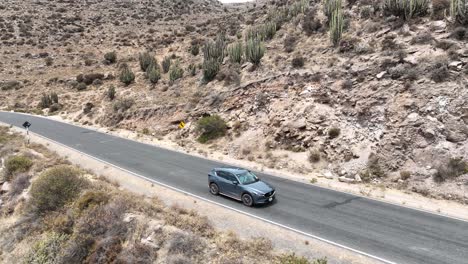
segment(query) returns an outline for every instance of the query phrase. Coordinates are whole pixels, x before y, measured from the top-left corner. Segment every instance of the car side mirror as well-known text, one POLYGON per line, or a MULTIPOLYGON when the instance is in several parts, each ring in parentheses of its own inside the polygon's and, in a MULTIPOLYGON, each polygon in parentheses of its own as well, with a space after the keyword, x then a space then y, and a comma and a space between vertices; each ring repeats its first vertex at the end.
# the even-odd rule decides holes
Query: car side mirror
POLYGON ((233 181, 231 182, 235 185, 238 185, 240 183, 237 181, 233 181))

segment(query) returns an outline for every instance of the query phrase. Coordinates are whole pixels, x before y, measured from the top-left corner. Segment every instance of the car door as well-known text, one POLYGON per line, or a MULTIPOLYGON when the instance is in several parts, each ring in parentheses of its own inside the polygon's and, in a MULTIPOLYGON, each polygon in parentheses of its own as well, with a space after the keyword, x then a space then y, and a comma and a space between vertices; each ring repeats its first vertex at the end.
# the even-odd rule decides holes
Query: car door
POLYGON ((226 172, 229 185, 228 195, 232 196, 232 197, 237 199, 241 199, 241 187, 239 186, 239 182, 237 178, 234 174, 227 172, 226 172))
POLYGON ((230 182, 229 182, 227 173, 223 171, 216 171, 216 175, 218 176, 218 180, 217 182, 219 189, 219 190, 222 194, 229 195, 230 185, 229 187, 230 182))

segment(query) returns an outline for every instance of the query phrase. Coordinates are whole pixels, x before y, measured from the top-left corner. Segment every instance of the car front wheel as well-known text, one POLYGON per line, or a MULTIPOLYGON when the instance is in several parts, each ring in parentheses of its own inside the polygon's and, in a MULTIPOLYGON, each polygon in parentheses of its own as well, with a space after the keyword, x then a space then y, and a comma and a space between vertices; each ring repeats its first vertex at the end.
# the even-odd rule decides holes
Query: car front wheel
POLYGON ((242 200, 243 204, 250 207, 253 206, 253 199, 251 195, 249 194, 243 194, 242 196, 242 200))
POLYGON ((219 193, 219 188, 217 184, 215 183, 211 183, 209 187, 210 189, 210 193, 214 195, 218 195, 219 193))

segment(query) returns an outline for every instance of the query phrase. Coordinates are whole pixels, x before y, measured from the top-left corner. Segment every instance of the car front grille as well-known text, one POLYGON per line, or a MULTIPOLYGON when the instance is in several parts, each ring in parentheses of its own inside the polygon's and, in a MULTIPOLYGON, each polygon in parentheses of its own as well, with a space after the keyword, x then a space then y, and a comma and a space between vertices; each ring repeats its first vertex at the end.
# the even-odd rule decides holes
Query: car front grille
POLYGON ((264 195, 265 197, 269 197, 273 195, 274 194, 274 190, 270 192, 269 192, 264 195))

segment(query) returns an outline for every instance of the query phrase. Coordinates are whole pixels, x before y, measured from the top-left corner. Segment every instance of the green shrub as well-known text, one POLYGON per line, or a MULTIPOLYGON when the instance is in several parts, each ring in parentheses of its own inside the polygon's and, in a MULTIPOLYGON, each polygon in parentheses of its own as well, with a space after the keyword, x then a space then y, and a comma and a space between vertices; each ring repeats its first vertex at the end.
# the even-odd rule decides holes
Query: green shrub
POLYGON ((162 68, 164 73, 166 73, 170 70, 171 62, 171 57, 168 56, 164 58, 162 62, 162 68))
POLYGON ((135 75, 131 69, 130 69, 128 65, 124 64, 121 69, 120 76, 120 81, 126 85, 128 85, 135 81, 135 75))
POLYGON ((77 197, 81 191, 89 183, 81 177, 80 171, 72 167, 61 165, 50 169, 41 174, 32 184, 30 194, 31 196, 30 201, 34 209, 36 209, 39 214, 44 214, 51 211, 57 210, 77 197))
POLYGON ((148 67, 146 70, 146 75, 150 82, 154 84, 158 82, 160 80, 161 76, 160 68, 158 63, 156 63, 148 66, 148 67))
POLYGON ((44 264, 53 263, 58 263, 57 261, 63 245, 67 241, 70 236, 53 232, 52 233, 48 233, 44 239, 36 242, 25 259, 24 263, 44 264))
POLYGON ((242 61, 243 50, 243 46, 242 42, 238 42, 231 44, 227 49, 229 58, 232 63, 241 63, 242 61))
POLYGON ((214 116, 209 116, 201 118, 197 123, 197 130, 200 134, 198 141, 202 143, 206 143, 207 141, 215 139, 224 136, 226 132, 227 128, 226 122, 219 116, 217 115, 212 115, 214 116))
POLYGON ((180 63, 178 60, 171 66, 169 74, 170 80, 172 82, 173 82, 183 77, 184 70, 180 67, 180 63))
POLYGON ((265 52, 265 48, 263 44, 260 40, 256 39, 249 39, 246 44, 245 52, 245 56, 247 60, 255 65, 259 65, 263 56, 265 52))
POLYGON ((107 91, 107 96, 111 101, 115 99, 116 91, 114 86, 110 86, 107 91))
POLYGON ((328 135, 330 139, 333 139, 339 136, 341 131, 340 129, 341 128, 333 127, 328 130, 328 135))
POLYGON ((403 18, 403 19, 408 20, 414 17, 423 16, 427 15, 429 8, 430 0, 385 0, 383 6, 383 10, 385 15, 392 15, 403 18))
POLYGON ((146 52, 139 54, 139 61, 140 69, 144 72, 146 72, 149 66, 153 64, 156 65, 157 63, 153 55, 147 52, 146 52))
POLYGON ((18 173, 26 172, 32 167, 33 163, 30 159, 24 156, 12 156, 7 159, 5 163, 5 172, 6 180, 8 181, 12 179, 12 176, 18 173))
POLYGON ((116 62, 117 60, 117 55, 115 51, 111 51, 113 52, 109 52, 104 55, 104 57, 105 61, 109 63, 110 64, 112 64, 116 62))
POLYGON ((330 37, 332 42, 334 46, 337 46, 340 42, 342 35, 344 27, 344 20, 341 7, 333 11, 330 22, 330 37))
POLYGON ((466 173, 468 173, 468 162, 464 161, 463 158, 450 158, 449 160, 438 166, 437 171, 434 176, 434 180, 437 182, 442 182, 448 179, 455 178, 462 175, 466 173))

